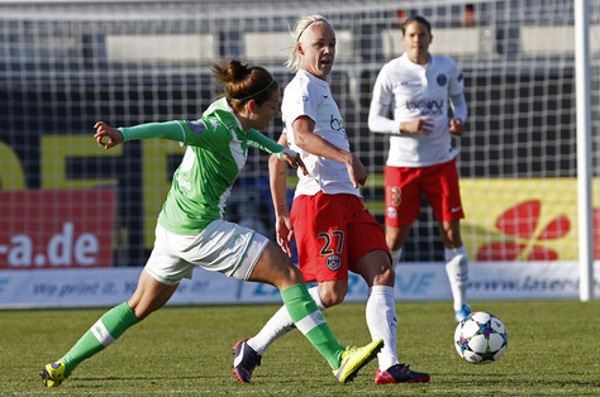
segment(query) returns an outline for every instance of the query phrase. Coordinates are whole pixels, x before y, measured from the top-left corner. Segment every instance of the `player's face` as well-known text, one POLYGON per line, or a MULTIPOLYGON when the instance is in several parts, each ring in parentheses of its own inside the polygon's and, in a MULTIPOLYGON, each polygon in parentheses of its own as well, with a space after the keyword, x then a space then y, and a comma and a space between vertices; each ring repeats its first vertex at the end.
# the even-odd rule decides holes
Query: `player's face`
POLYGON ((264 130, 272 120, 280 115, 280 90, 276 89, 271 91, 271 95, 269 99, 261 104, 254 107, 253 114, 252 118, 255 124, 254 128, 258 130, 264 130))
POLYGON ((410 60, 416 63, 426 63, 428 60, 428 49, 432 40, 432 36, 427 29, 427 27, 417 22, 413 22, 406 26, 403 38, 403 44, 410 60))
POLYGON ((325 79, 331 71, 334 62, 336 50, 336 37, 333 28, 328 23, 318 23, 308 27, 301 37, 298 50, 301 56, 301 60, 300 67, 318 78, 325 79))

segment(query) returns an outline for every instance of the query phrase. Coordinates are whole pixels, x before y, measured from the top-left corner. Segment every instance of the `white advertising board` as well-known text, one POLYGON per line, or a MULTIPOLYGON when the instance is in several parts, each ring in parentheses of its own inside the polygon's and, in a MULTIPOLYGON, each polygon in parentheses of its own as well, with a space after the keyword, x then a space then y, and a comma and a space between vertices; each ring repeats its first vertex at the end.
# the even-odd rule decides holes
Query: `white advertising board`
MULTIPOLYGON (((141 268, 112 268, 108 269, 78 269, 19 271, 0 271, 0 309, 102 307, 113 306, 129 299, 135 289, 141 268)), ((579 299, 578 262, 554 262, 523 262, 471 263, 469 269, 468 300, 579 299)), ((168 304, 175 305, 199 305, 277 303, 281 302, 278 291, 273 287, 259 283, 241 282, 219 274, 197 269, 192 280, 184 280, 168 304)), ((443 301, 452 299, 444 266, 440 263, 409 263, 396 267, 396 279, 395 294, 398 301, 443 301)), ((363 280, 355 274, 350 274, 349 289, 346 301, 360 302, 366 300, 367 287, 363 280)), ((600 297, 600 262, 595 262, 594 297, 600 297)))

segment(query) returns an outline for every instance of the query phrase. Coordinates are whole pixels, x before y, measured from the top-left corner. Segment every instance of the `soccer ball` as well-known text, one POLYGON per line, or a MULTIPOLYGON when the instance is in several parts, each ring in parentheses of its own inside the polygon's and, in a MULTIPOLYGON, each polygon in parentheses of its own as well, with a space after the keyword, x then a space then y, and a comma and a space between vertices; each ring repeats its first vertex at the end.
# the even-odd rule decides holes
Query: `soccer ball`
POLYGON ((486 312, 473 312, 462 320, 456 328, 454 336, 454 344, 459 356, 468 362, 473 363, 489 363, 498 360, 506 351, 508 340, 507 330, 501 320, 493 314, 486 312))

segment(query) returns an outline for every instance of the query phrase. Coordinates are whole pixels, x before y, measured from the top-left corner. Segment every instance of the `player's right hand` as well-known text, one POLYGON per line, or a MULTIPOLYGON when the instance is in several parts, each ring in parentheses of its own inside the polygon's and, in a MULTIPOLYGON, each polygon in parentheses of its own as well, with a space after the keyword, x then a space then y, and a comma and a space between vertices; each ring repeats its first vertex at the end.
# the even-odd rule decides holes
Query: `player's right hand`
POLYGON ((93 126, 96 130, 94 137, 99 145, 106 149, 116 146, 124 141, 124 137, 120 131, 111 127, 103 121, 99 121, 93 126))
POLYGON ((293 227, 289 215, 287 216, 277 216, 276 222, 275 224, 277 241, 282 250, 291 258, 293 255, 291 243, 294 238, 294 234, 293 227))
POLYGON ((401 132, 404 133, 421 134, 419 135, 427 136, 432 133, 434 127, 434 123, 433 118, 420 118, 409 121, 401 122, 401 132))

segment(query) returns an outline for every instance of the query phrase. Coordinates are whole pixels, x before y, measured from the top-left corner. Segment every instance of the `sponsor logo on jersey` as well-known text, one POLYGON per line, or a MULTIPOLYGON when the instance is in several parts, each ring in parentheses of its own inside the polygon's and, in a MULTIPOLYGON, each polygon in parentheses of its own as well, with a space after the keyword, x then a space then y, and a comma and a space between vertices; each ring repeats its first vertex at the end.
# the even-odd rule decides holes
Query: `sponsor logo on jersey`
POLYGON ((330 128, 335 131, 345 131, 344 125, 342 119, 337 119, 332 113, 330 116, 330 128))
POLYGON ((419 110, 422 115, 441 115, 444 108, 444 102, 443 98, 438 100, 422 100, 414 102, 412 101, 406 101, 406 108, 410 111, 419 110))
POLYGON ((326 264, 327 266, 330 270, 338 270, 341 266, 341 260, 339 256, 335 255, 332 255, 327 258, 326 264))
POLYGON ((334 114, 330 114, 330 127, 332 131, 337 131, 342 132, 344 136, 347 140, 347 136, 345 128, 342 119, 339 119, 334 116, 334 114))

